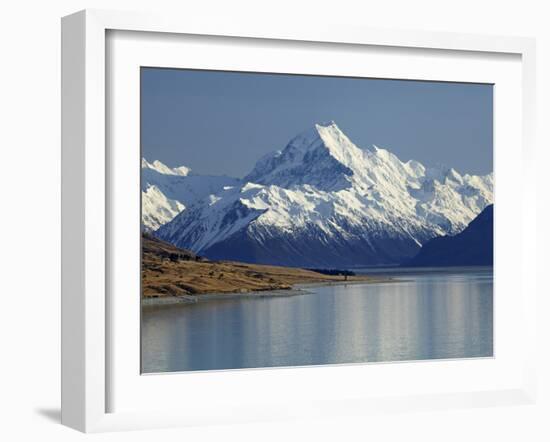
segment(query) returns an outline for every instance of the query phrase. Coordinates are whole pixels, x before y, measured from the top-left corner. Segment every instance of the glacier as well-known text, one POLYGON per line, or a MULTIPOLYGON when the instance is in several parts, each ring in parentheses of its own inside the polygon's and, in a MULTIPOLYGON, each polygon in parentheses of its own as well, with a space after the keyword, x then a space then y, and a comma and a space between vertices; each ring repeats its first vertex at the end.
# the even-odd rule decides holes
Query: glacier
POLYGON ((377 146, 362 148, 355 145, 340 129, 334 121, 315 125, 291 140, 283 150, 273 152, 259 159, 252 171, 241 180, 230 179, 211 182, 212 177, 200 184, 189 182, 194 176, 188 172, 183 177, 172 169, 163 173, 142 167, 142 173, 155 173, 169 180, 185 180, 187 184, 165 185, 147 177, 146 201, 150 206, 144 213, 157 217, 149 225, 155 226, 155 235, 177 246, 191 250, 208 258, 304 267, 353 267, 398 264, 414 256, 423 243, 435 237, 459 233, 487 206, 493 202, 493 173, 482 176, 462 174, 452 168, 428 167, 414 160, 404 162, 388 150, 377 146), (154 186, 161 190, 166 201, 159 197, 154 186), (192 193, 190 186, 201 190, 192 193), (159 204, 153 209, 153 200, 159 204))

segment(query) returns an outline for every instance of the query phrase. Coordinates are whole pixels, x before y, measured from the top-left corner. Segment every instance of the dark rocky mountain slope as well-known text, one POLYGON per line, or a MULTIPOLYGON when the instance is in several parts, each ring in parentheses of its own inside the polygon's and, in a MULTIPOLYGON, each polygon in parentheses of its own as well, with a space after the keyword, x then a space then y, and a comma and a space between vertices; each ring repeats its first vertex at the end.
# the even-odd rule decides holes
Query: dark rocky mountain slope
POLYGON ((459 234, 452 236, 444 236, 435 238, 425 243, 416 256, 411 260, 403 264, 407 266, 468 266, 493 265, 493 205, 489 205, 459 234))

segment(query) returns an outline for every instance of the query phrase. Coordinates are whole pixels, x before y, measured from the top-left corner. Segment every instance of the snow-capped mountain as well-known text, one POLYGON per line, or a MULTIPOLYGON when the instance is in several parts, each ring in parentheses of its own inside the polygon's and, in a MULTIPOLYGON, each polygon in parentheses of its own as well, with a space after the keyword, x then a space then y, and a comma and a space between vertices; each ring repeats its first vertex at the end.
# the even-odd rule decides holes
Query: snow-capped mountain
POLYGON ((240 180, 223 176, 202 176, 193 174, 190 168, 183 166, 175 168, 170 168, 158 160, 151 163, 142 158, 141 186, 142 198, 142 224, 145 231, 154 231, 164 224, 170 221, 187 207, 209 195, 217 193, 225 187, 230 186, 236 186, 240 185, 240 180))
POLYGON ((398 263, 413 256, 424 242, 436 236, 458 233, 493 200, 493 175, 479 176, 461 175, 453 169, 430 169, 415 161, 403 162, 387 150, 376 147, 360 149, 332 122, 317 125, 291 140, 284 149, 264 156, 238 186, 228 187, 199 201, 159 229, 156 234, 162 239, 210 258, 307 267, 343 267, 398 263))

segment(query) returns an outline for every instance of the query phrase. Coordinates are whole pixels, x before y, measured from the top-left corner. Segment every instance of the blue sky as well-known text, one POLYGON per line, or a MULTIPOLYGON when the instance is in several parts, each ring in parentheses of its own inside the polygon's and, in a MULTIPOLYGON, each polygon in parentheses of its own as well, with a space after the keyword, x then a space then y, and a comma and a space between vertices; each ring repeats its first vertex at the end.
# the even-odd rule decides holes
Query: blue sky
POLYGON ((258 158, 270 151, 284 148, 290 139, 315 123, 334 120, 356 145, 363 147, 374 144, 392 151, 402 160, 415 159, 427 165, 447 165, 462 173, 485 174, 493 171, 493 85, 331 77, 147 68, 141 68, 141 140, 143 156, 151 161, 157 159, 171 166, 186 165, 198 173, 219 174, 241 177, 250 171, 258 158))

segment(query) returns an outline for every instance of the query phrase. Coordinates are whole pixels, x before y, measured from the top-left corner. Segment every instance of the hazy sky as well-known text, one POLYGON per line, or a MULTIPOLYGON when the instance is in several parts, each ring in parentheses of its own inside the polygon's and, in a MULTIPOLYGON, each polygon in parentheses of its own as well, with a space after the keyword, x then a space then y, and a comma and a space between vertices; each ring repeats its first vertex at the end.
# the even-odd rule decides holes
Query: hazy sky
POLYGON ((464 173, 484 174, 493 171, 493 90, 492 85, 364 79, 329 77, 141 68, 141 128, 142 154, 149 161, 157 159, 171 166, 185 165, 202 174, 225 174, 241 178, 250 171, 258 158, 270 151, 283 149, 291 138, 318 122, 335 121, 343 132, 360 148, 375 144, 391 151, 404 161, 415 159, 426 165, 446 165, 464 173))

